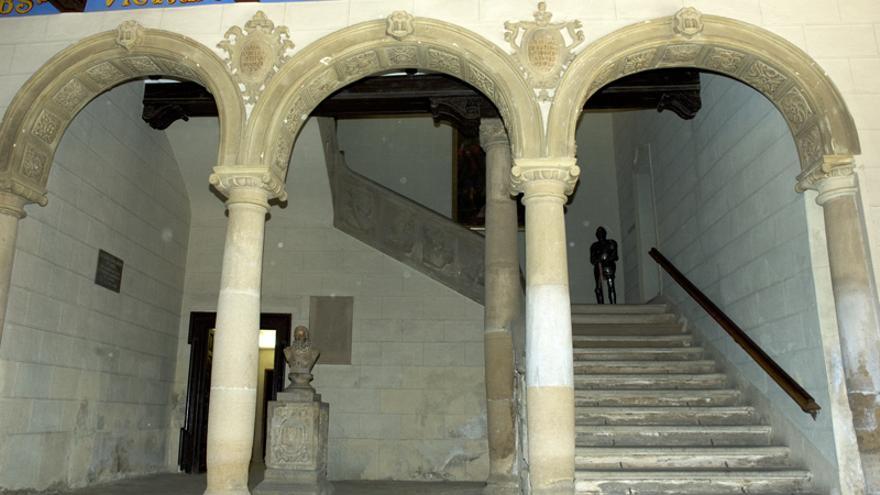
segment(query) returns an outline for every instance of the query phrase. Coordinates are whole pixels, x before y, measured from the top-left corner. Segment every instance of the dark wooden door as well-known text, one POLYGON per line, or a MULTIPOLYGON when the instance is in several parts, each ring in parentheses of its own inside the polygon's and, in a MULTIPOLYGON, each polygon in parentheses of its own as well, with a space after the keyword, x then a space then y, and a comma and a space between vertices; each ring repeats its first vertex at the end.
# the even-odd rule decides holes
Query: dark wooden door
MULTIPOLYGON (((207 446, 208 416, 210 400, 210 387, 214 330, 216 323, 216 312, 191 312, 188 339, 191 349, 184 425, 180 432, 179 458, 178 465, 185 473, 204 473, 207 468, 206 460, 207 446)), ((285 363, 283 349, 290 345, 291 329, 291 314, 265 313, 261 315, 260 328, 276 330, 276 343, 274 361, 276 370, 285 370, 285 363)), ((270 400, 275 400, 277 392, 284 388, 284 371, 273 373, 270 400)))

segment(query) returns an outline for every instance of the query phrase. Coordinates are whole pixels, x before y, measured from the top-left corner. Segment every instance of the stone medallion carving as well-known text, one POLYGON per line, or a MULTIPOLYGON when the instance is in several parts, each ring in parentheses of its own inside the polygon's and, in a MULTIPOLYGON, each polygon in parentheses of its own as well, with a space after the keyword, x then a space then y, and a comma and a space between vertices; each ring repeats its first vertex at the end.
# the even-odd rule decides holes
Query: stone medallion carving
POLYGON ((109 62, 103 62, 86 69, 86 72, 93 80, 102 85, 114 85, 124 80, 127 76, 116 66, 109 62))
POLYGON ((746 57, 745 54, 735 51, 717 47, 713 47, 705 62, 705 66, 710 69, 725 73, 732 74, 739 72, 746 57))
POLYGON ((271 437, 268 451, 267 460, 270 467, 291 469, 312 467, 315 462, 315 450, 314 419, 307 410, 298 408, 279 408, 273 415, 271 428, 278 433, 271 437))
POLYGON ((82 82, 74 78, 63 85, 53 97, 53 99, 58 105, 71 112, 78 108, 84 103, 89 94, 82 82))
POLYGON ((144 28, 138 23, 132 20, 128 20, 120 24, 117 28, 117 32, 116 43, 127 51, 131 51, 132 48, 138 45, 143 41, 144 35, 144 28))
POLYGON ((686 7, 679 10, 673 17, 673 31, 678 34, 687 38, 690 38, 702 32, 703 26, 702 15, 698 10, 692 7, 686 7))
POLYGON ((406 11, 396 11, 387 17, 387 26, 386 31, 387 35, 396 39, 399 41, 414 33, 415 29, 414 24, 414 17, 406 11))
POLYGON ((415 66, 419 65, 418 48, 414 46, 397 46, 385 49, 385 53, 390 63, 397 66, 415 66))
POLYGON ((47 159, 46 155, 30 146, 27 147, 23 155, 21 170, 24 176, 34 180, 39 181, 42 177, 47 159))
POLYGON ((573 50, 586 40, 579 21, 551 23, 552 13, 548 12, 545 2, 540 2, 534 15, 535 21, 505 22, 505 39, 512 47, 523 71, 537 92, 540 99, 545 101, 550 99, 548 90, 556 88, 564 70, 573 58, 573 50), (567 33, 569 40, 565 39, 563 32, 567 33))
POLYGON ((47 144, 52 144, 60 131, 62 124, 60 118, 45 110, 43 110, 35 121, 31 132, 47 144))
POLYGON ((290 38, 288 29, 282 25, 277 27, 259 10, 245 25, 243 29, 237 26, 231 27, 226 33, 223 40, 217 46, 228 54, 226 62, 228 69, 239 85, 246 103, 254 104, 262 90, 276 72, 286 63, 290 56, 289 52, 295 47, 290 38))
POLYGON ((743 77, 743 80, 768 96, 772 96, 787 79, 781 72, 759 60, 751 65, 743 77))

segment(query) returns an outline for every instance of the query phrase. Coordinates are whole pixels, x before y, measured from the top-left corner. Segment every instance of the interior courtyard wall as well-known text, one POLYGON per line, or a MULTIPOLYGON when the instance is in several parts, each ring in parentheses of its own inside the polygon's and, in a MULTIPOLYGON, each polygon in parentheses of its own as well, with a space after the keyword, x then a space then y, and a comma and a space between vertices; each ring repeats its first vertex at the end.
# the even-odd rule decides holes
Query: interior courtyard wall
MULTIPOLYGON (((483 307, 332 227, 332 203, 323 150, 316 122, 309 122, 299 137, 293 153, 287 187, 289 198, 286 208, 273 207, 266 229, 262 299, 263 312, 292 313, 293 325, 309 325, 309 296, 354 296, 352 365, 316 365, 314 386, 330 406, 329 471, 330 479, 485 480, 488 464, 483 358, 483 307)), ((221 201, 215 200, 215 207, 194 212, 186 279, 185 311, 214 311, 216 306, 226 222, 221 201)), ((181 353, 177 374, 177 394, 183 397, 188 362, 185 320, 181 325, 181 353)), ((178 428, 183 417, 182 404, 173 420, 178 428)), ((169 447, 170 464, 176 459, 176 450, 169 447)))
POLYGON ((414 117, 394 117, 374 119, 344 119, 337 122, 337 130, 340 150, 345 153, 347 165, 354 171, 448 218, 452 218, 453 188, 453 171, 452 167, 454 140, 452 127, 435 123, 430 116, 414 117))
POLYGON ((143 83, 128 83, 98 97, 77 116, 62 139, 49 179, 49 202, 47 207, 27 206, 28 216, 20 222, 6 324, 0 355, 0 489, 78 486, 137 474, 164 470, 170 394, 172 389, 189 226, 189 202, 165 132, 150 129, 140 118, 143 83), (94 283, 99 248, 124 260, 121 293, 115 293, 94 283))
MULTIPOLYGON (((652 153, 659 250, 740 325, 760 346, 814 396, 820 405, 829 403, 825 367, 804 364, 825 362, 816 306, 804 195, 794 192, 794 180, 800 165, 791 135, 781 115, 763 96, 739 82, 720 76, 702 74, 703 106, 695 119, 687 122, 672 114, 646 111, 617 114, 614 119, 619 183, 624 190, 632 178, 626 171, 636 148, 649 143, 652 153)), ((733 342, 675 282, 664 275, 662 282, 663 295, 673 302, 706 341, 736 367, 737 371, 787 417, 832 465, 835 458, 830 415, 827 410, 814 422, 733 342)), ((633 235, 627 235, 623 241, 631 245, 633 235)))

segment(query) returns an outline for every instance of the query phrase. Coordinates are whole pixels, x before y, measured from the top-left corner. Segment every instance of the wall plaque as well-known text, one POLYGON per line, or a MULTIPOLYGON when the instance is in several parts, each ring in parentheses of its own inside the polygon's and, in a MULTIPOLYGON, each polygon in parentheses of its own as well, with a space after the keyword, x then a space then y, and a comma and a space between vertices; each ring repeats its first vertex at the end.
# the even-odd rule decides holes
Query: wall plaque
POLYGON ((95 284, 99 285, 118 293, 120 292, 123 269, 123 260, 103 250, 99 250, 95 279, 95 284))

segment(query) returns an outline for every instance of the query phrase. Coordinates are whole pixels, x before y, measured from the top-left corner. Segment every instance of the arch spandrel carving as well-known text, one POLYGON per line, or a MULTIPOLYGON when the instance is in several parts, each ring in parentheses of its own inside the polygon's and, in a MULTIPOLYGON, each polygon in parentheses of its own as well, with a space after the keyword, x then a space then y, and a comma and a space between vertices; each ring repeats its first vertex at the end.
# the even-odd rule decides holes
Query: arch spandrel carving
POLYGON ((0 129, 0 190, 10 191, 36 203, 46 205, 46 184, 56 149, 65 130, 79 111, 98 95, 122 83, 152 75, 160 75, 198 82, 208 88, 215 97, 220 117, 221 135, 218 163, 237 164, 237 156, 245 114, 238 90, 218 56, 208 48, 189 38, 172 32, 145 28, 127 20, 117 29, 86 38, 56 54, 22 86, 6 111, 0 129))
POLYGON ((462 79, 477 88, 496 104, 511 134, 512 148, 515 156, 539 156, 543 140, 542 117, 532 91, 510 56, 493 43, 460 27, 440 21, 413 17, 403 12, 395 12, 386 20, 369 21, 341 30, 313 43, 294 55, 274 77, 260 97, 248 123, 246 144, 242 154, 244 161, 264 164, 280 177, 285 177, 291 150, 297 135, 312 109, 333 92, 364 77, 387 71, 414 68, 444 73, 462 79))
POLYGON ((763 94, 779 109, 789 126, 799 152, 803 169, 808 169, 822 162, 824 155, 853 155, 861 151, 854 123, 839 92, 823 70, 804 52, 786 40, 761 28, 731 19, 701 14, 693 8, 684 8, 675 15, 625 27, 590 44, 575 58, 564 75, 549 117, 547 142, 550 155, 573 155, 575 151, 574 135, 579 114, 589 97, 605 85, 621 77, 641 71, 669 67, 690 67, 703 69, 729 76, 751 86, 763 94))

